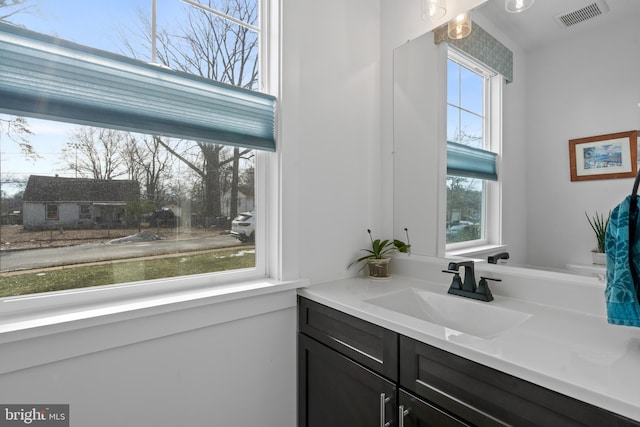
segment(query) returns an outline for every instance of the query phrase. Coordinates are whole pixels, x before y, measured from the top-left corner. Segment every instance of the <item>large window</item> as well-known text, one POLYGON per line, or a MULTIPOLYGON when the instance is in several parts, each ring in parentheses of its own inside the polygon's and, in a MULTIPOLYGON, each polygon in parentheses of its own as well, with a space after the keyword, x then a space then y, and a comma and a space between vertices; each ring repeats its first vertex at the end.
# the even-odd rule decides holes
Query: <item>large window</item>
POLYGON ((496 231, 491 226, 491 219, 499 216, 498 208, 491 201, 491 194, 498 193, 498 186, 491 174, 476 170, 477 166, 486 160, 495 162, 494 153, 498 151, 496 120, 492 120, 491 114, 499 100, 491 86, 494 79, 493 74, 482 65, 454 52, 450 52, 447 70, 447 149, 448 157, 446 231, 447 249, 481 245, 491 241, 495 242, 496 231))
MULTIPOLYGON (((32 116, 11 114, 6 105, 0 105, 7 114, 0 115, 1 204, 0 297, 90 286, 106 285, 222 271, 264 275, 264 234, 259 225, 265 223, 260 167, 264 154, 253 148, 245 148, 230 138, 232 146, 218 139, 179 138, 183 131, 180 122, 155 134, 148 124, 139 125, 150 132, 130 131, 137 123, 107 127, 81 125, 73 118, 55 117, 56 121, 44 120, 54 111, 40 111, 32 116), (251 211, 252 223, 232 221, 251 211)), ((107 2, 27 0, 0 6, 0 15, 9 23, 91 47, 158 64, 165 67, 250 90, 265 90, 260 72, 262 32, 259 13, 266 0, 231 0, 187 1, 174 0, 107 2)))

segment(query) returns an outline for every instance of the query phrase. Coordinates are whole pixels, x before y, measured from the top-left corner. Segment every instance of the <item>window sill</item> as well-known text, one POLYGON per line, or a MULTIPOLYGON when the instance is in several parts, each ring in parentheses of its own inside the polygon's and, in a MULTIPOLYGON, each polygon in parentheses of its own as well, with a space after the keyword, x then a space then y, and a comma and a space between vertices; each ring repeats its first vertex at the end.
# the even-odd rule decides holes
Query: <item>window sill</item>
POLYGON ((492 255, 496 253, 501 251, 505 251, 508 247, 507 245, 484 245, 480 246, 469 247, 446 251, 446 257, 459 257, 472 258, 476 261, 486 261, 487 256, 492 255))
MULTIPOLYGON (((308 281, 302 280, 283 282, 267 279, 229 283, 223 283, 177 290, 173 279, 173 291, 167 291, 163 285, 152 285, 155 292, 134 298, 123 299, 124 292, 120 292, 120 298, 105 299, 105 294, 87 288, 84 293, 91 292, 95 301, 73 304, 74 297, 67 295, 65 304, 55 304, 60 295, 35 295, 30 298, 42 298, 53 303, 49 310, 12 310, 11 304, 23 302, 26 298, 7 299, 0 301, 0 350, 3 354, 3 361, 0 365, 0 374, 95 352, 132 344, 279 310, 296 307, 296 289, 308 286, 308 281)), ((189 281, 188 277, 181 282, 189 281)))

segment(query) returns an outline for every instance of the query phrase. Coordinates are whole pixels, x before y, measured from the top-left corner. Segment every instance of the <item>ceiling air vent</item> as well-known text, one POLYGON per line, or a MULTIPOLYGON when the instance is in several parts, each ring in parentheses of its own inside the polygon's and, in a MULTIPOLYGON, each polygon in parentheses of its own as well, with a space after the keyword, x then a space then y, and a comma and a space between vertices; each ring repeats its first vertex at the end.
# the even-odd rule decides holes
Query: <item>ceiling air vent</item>
POLYGON ((597 0, 597 1, 578 9, 567 11, 555 16, 554 19, 563 27, 570 27, 579 23, 592 19, 609 11, 609 7, 604 0, 597 0))

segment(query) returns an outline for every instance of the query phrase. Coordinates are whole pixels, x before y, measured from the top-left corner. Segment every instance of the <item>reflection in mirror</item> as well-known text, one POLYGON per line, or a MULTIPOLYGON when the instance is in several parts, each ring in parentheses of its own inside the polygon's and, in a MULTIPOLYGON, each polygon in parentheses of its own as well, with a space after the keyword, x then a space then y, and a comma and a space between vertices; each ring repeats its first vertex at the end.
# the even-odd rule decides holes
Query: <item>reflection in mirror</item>
MULTIPOLYGON (((502 179, 500 241, 511 255, 507 265, 530 267, 589 275, 598 274, 603 268, 592 265, 590 250, 596 245, 584 212, 607 212, 632 191, 633 179, 594 180, 589 182, 571 182, 568 140, 640 128, 640 82, 636 70, 640 69, 639 28, 635 23, 640 15, 640 2, 609 2, 609 11, 569 27, 561 26, 553 17, 587 5, 587 1, 575 0, 536 3, 527 11, 515 15, 504 12, 504 1, 491 0, 474 10, 474 21, 513 52, 514 73, 512 82, 503 86, 503 119, 498 173, 502 179)), ((446 106, 447 97, 445 68, 433 63, 446 61, 446 54, 433 45, 433 34, 429 33, 396 49, 394 60, 394 231, 406 225, 412 229, 412 242, 416 253, 445 256, 446 235, 448 216, 446 205, 446 106), (421 219, 409 226, 410 214, 421 219), (408 94, 407 84, 413 83, 414 93, 408 94)), ((483 259, 500 251, 492 250, 481 254, 483 259)))
POLYGON ((491 100, 489 88, 491 72, 479 63, 456 53, 453 49, 448 55, 447 66, 447 103, 446 116, 447 166, 446 189, 446 239, 447 249, 456 244, 476 245, 486 243, 487 238, 486 233, 487 205, 488 182, 476 173, 476 150, 490 150, 490 124, 487 106, 491 100))

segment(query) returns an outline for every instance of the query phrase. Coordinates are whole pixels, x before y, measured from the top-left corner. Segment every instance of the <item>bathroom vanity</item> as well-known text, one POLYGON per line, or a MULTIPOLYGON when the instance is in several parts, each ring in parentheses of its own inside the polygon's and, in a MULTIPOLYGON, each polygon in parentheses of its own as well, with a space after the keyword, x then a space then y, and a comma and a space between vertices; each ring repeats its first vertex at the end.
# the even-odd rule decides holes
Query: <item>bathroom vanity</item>
POLYGON ((299 344, 299 426, 452 426, 467 425, 492 426, 640 426, 640 398, 636 393, 640 372, 637 362, 640 351, 640 333, 637 329, 608 325, 602 312, 590 312, 588 299, 597 295, 597 284, 567 281, 568 289, 583 286, 585 305, 562 308, 562 289, 555 302, 547 305, 522 299, 528 292, 514 290, 529 284, 505 275, 506 280, 494 289, 495 301, 483 302, 447 294, 447 277, 433 282, 398 275, 387 282, 357 278, 315 285, 298 291, 299 344))

